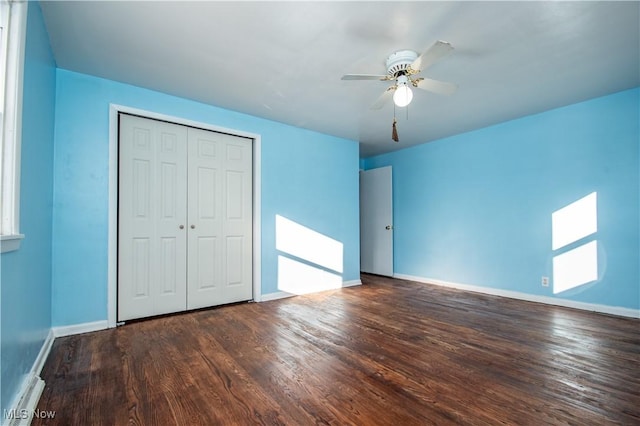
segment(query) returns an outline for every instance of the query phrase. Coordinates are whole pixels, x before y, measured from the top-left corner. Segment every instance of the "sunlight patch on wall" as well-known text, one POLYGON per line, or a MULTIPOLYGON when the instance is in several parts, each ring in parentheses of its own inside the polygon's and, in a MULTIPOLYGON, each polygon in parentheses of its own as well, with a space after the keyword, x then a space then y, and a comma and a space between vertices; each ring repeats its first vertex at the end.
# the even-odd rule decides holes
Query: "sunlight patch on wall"
POLYGON ((585 197, 558 210, 552 214, 552 249, 556 250, 594 233, 597 232, 597 193, 593 192, 585 197))
POLYGON ((278 255, 278 289, 285 292, 299 295, 334 289, 342 288, 342 279, 341 275, 324 270, 281 255, 278 255))
POLYGON ((298 295, 340 288, 342 287, 343 257, 343 243, 279 215, 276 215, 276 249, 282 253, 278 255, 278 290, 298 295))
POLYGON ((276 215, 276 249, 280 251, 331 270, 341 273, 343 272, 343 244, 340 242, 279 215, 276 215))
POLYGON ((552 214, 552 249, 556 251, 553 261, 553 293, 555 294, 569 290, 594 281, 598 280, 598 245, 596 239, 567 250, 561 250, 569 245, 587 237, 594 235, 597 231, 597 193, 594 192, 557 211, 552 214))
POLYGON ((593 241, 554 257, 553 260, 553 273, 554 281, 553 292, 556 293, 562 292, 593 281, 598 280, 597 249, 597 241, 593 241))

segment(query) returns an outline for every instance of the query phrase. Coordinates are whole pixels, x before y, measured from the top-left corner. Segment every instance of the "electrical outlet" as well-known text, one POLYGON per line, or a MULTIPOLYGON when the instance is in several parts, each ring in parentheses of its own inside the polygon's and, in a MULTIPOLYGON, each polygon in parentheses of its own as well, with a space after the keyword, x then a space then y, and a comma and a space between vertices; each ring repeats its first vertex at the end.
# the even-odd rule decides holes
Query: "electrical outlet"
POLYGON ((547 287, 549 286, 549 278, 545 276, 543 276, 541 280, 541 282, 542 286, 547 287))

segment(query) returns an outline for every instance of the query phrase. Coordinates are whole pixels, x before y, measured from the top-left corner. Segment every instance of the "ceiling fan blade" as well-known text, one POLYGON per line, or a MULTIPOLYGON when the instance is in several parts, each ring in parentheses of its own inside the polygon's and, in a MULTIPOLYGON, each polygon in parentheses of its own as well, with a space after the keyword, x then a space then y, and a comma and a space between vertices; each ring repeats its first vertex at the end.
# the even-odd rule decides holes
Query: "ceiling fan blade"
POLYGON ((421 89, 439 94, 446 95, 451 95, 457 90, 458 86, 452 83, 435 80, 428 78, 421 78, 417 83, 417 87, 421 89))
POLYGON ((378 110, 380 109, 391 99, 396 87, 397 86, 391 86, 371 105, 370 109, 374 110, 378 110))
POLYGON ((360 74, 349 74, 342 76, 341 80, 387 80, 388 75, 380 75, 360 74))
POLYGON ((427 68, 436 62, 441 58, 447 55, 454 49, 450 43, 442 41, 436 41, 435 43, 417 58, 414 61, 410 66, 415 72, 423 70, 427 68))

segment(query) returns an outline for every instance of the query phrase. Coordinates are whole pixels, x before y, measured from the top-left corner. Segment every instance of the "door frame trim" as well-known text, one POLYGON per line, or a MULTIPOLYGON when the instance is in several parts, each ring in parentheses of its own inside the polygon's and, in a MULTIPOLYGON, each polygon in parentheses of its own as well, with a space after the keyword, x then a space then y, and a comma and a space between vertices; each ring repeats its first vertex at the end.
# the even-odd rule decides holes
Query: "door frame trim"
POLYGON ((187 126, 253 139, 253 233, 253 299, 257 302, 261 301, 261 135, 240 130, 226 128, 206 123, 111 103, 109 107, 109 166, 108 189, 109 194, 108 207, 108 244, 107 263, 108 267, 107 282, 107 320, 109 329, 117 326, 117 307, 117 221, 118 213, 117 209, 118 189, 118 113, 127 113, 147 118, 165 121, 187 126))

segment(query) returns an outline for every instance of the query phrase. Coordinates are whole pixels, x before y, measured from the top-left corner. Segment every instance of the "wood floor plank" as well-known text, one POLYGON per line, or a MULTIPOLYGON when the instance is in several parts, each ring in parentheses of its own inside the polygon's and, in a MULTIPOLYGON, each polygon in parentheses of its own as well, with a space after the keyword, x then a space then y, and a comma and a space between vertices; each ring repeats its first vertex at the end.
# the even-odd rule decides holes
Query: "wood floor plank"
POLYGON ((42 373, 46 386, 37 408, 56 411, 55 419, 35 419, 33 425, 300 425, 315 424, 338 425, 512 424, 640 425, 640 321, 368 275, 362 275, 362 286, 256 304, 240 304, 127 324, 116 329, 56 339, 42 373))

